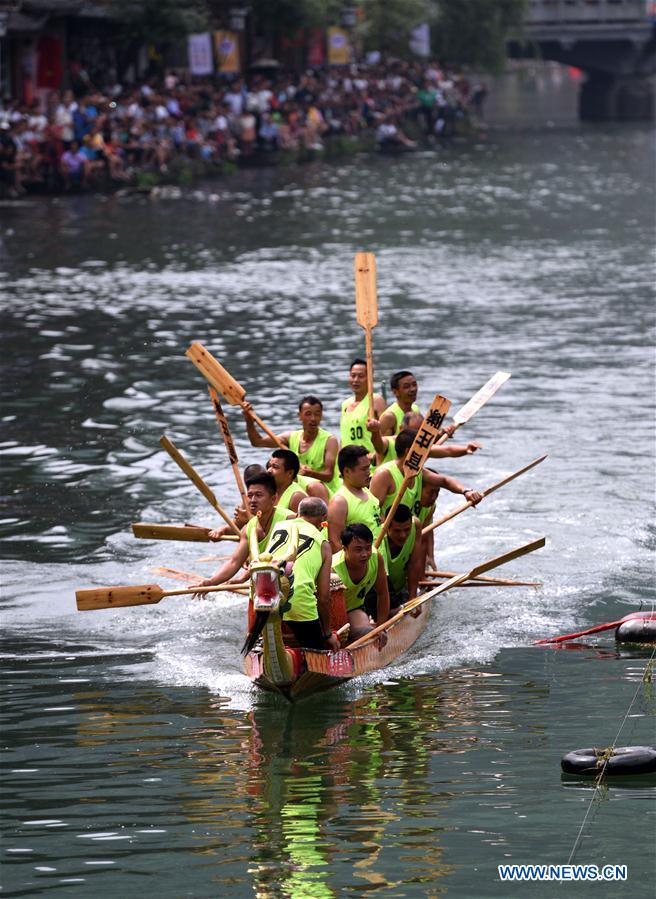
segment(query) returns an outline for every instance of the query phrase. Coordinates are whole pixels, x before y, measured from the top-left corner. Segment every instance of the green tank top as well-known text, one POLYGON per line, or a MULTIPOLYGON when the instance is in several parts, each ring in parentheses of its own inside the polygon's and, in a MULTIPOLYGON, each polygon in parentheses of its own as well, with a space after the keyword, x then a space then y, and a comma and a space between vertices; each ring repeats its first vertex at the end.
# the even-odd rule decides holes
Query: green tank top
POLYGON ((298 492, 301 492, 307 495, 306 491, 297 478, 289 485, 278 499, 276 508, 289 509, 289 504, 294 494, 298 492))
MULTIPOLYGON (((275 525, 292 517, 294 513, 291 513, 288 509, 284 509, 276 506, 274 510, 270 525, 263 539, 258 543, 259 553, 265 552, 270 535, 275 525)), ((250 553, 250 537, 253 530, 257 524, 257 517, 252 517, 245 526, 245 530, 250 553)))
POLYGON ((370 433, 365 426, 369 416, 369 405, 368 396, 365 396, 353 410, 348 413, 347 408, 352 401, 351 397, 343 402, 341 408, 340 438, 342 447, 353 444, 364 446, 369 454, 375 452, 370 433))
MULTIPOLYGON (((301 464, 306 465, 314 471, 321 471, 324 467, 326 445, 331 433, 319 427, 318 434, 309 449, 302 453, 300 451, 300 446, 303 430, 301 429, 291 432, 289 436, 289 449, 297 455, 301 464)), ((331 496, 341 487, 341 480, 334 474, 331 482, 321 481, 327 488, 331 496)), ((304 478, 307 480, 320 480, 318 479, 304 478)), ((298 479, 302 484, 300 475, 298 479)))
POLYGON ((399 592, 406 586, 406 571, 407 565, 415 545, 417 528, 413 523, 413 527, 409 536, 397 556, 392 556, 391 547, 389 543, 388 537, 385 537, 386 550, 388 563, 388 574, 393 589, 395 593, 399 592))
POLYGON ((344 556, 344 549, 333 555, 332 568, 345 585, 345 598, 347 611, 352 611, 362 606, 367 594, 375 584, 378 573, 379 558, 377 550, 373 549, 363 579, 357 583, 353 582, 350 578, 344 556))
POLYGON ((283 620, 300 621, 312 621, 318 618, 316 583, 322 564, 322 545, 327 539, 324 533, 303 519, 294 519, 277 524, 272 530, 266 550, 275 556, 289 541, 292 530, 297 528, 299 537, 297 554, 292 569, 291 586, 287 601, 282 607, 283 620))
MULTIPOLYGON (((419 514, 423 477, 421 471, 415 478, 413 483, 409 484, 402 498, 401 503, 408 506, 415 516, 419 514)), ((395 495, 399 490, 404 477, 395 461, 386 463, 380 467, 388 470, 391 474, 394 480, 395 491, 394 494, 389 494, 384 500, 382 506, 383 517, 389 509, 393 502, 395 495)))
MULTIPOLYGON (((400 430, 402 421, 405 414, 404 410, 399 405, 396 401, 385 409, 385 412, 390 412, 395 416, 396 422, 394 433, 394 435, 398 434, 400 430)), ((412 404, 411 411, 419 414, 420 410, 416 404, 412 404)))
POLYGON ((432 521, 433 515, 436 507, 436 503, 434 503, 429 507, 420 507, 418 516, 420 520, 422 527, 424 527, 432 521))
POLYGON ((381 524, 380 505, 378 500, 367 488, 363 488, 363 491, 366 495, 366 500, 362 500, 357 497, 343 484, 336 495, 343 496, 347 503, 347 513, 345 525, 356 523, 360 523, 366 525, 371 531, 375 539, 380 530, 381 524))
POLYGON ((382 437, 386 447, 386 451, 381 463, 380 467, 388 462, 395 461, 396 457, 395 442, 395 437, 382 437))

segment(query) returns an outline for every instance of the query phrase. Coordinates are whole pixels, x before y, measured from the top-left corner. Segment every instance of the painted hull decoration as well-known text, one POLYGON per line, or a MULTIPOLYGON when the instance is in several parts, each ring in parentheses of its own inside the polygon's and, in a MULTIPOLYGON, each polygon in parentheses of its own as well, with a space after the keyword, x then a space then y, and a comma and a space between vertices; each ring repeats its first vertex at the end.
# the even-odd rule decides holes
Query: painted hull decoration
POLYGON ((351 650, 347 646, 337 651, 294 650, 302 654, 301 673, 288 683, 276 683, 265 674, 264 647, 256 648, 247 654, 244 660, 244 671, 259 688, 279 693, 289 700, 294 701, 314 693, 320 692, 348 681, 355 677, 379 670, 391 664, 410 648, 426 628, 429 620, 431 602, 429 599, 424 605, 390 625, 386 632, 387 642, 375 636, 361 645, 351 650))

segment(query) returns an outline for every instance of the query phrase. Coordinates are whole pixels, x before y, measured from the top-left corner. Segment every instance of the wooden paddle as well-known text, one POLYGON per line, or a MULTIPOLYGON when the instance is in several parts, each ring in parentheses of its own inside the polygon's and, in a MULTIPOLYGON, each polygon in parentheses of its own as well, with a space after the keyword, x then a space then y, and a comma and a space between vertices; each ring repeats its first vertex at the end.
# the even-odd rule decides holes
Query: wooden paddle
POLYGON ((456 576, 434 589, 405 603, 401 610, 385 622, 361 637, 348 646, 347 650, 352 650, 371 640, 387 629, 393 624, 414 609, 436 596, 462 584, 466 581, 524 555, 532 552, 544 546, 547 540, 543 537, 496 557, 477 566, 470 571, 456 576))
POLYGON ((376 273, 376 262, 374 253, 359 252, 355 256, 355 283, 356 317, 357 323, 365 330, 365 345, 366 353, 369 412, 369 418, 375 418, 374 406, 372 331, 378 321, 376 273))
MULTIPOLYGON (((173 540, 197 542, 211 542, 209 538, 210 528, 187 525, 163 525, 143 523, 132 523, 133 535, 137 538, 142 539, 165 540, 173 540)), ((236 541, 240 539, 236 535, 225 535, 221 540, 236 541)))
MULTIPOLYGON (((484 498, 542 462, 546 459, 548 454, 545 454, 513 473, 483 491, 482 496, 484 498)), ((422 529, 422 535, 425 535, 463 512, 475 504, 471 501, 467 501, 442 517, 428 525, 422 529)))
POLYGON ((224 413, 216 390, 210 385, 208 385, 208 390, 214 409, 216 418, 220 428, 236 482, 238 490, 242 498, 244 508, 249 518, 253 516, 249 510, 245 486, 238 465, 239 461, 226 417, 224 413))
MULTIPOLYGON (((474 579, 475 581, 489 582, 499 586, 503 585, 542 586, 541 582, 524 582, 511 579, 505 579, 493 577, 480 576, 474 579)), ((458 572, 439 570, 429 570, 425 572, 425 577, 430 578, 441 578, 446 580, 458 575, 458 572)))
MULTIPOLYGON (((472 418, 511 376, 509 372, 498 371, 486 383, 469 401, 456 412, 453 421, 456 430, 472 418)), ((441 445, 449 438, 449 434, 444 434, 437 441, 435 445, 441 445)))
POLYGON ((159 585, 149 584, 145 585, 109 587, 81 590, 76 592, 77 609, 83 611, 159 603, 162 598, 171 596, 229 591, 235 592, 240 585, 226 584, 210 587, 203 587, 164 591, 159 585))
POLYGON ((640 612, 635 613, 631 613, 619 620, 602 624, 579 632, 560 636, 542 639, 534 642, 532 645, 536 645, 558 643, 578 638, 582 636, 604 631, 618 627, 625 622, 629 620, 637 620, 646 619, 650 620, 656 618, 656 613, 640 612))
POLYGON ((228 516, 219 503, 214 493, 200 475, 186 459, 169 438, 162 436, 159 441, 162 446, 181 469, 224 520, 236 535, 240 537, 240 530, 232 519, 228 516))
MULTIPOLYGON (((510 579, 502 579, 481 577, 473 579, 470 584, 469 580, 466 585, 473 586, 515 586, 541 588, 544 585, 540 582, 527 582, 510 579)), ((444 575, 437 577, 428 577, 418 582, 422 586, 438 586, 441 582, 445 582, 451 578, 459 575, 453 572, 448 575, 444 575)))
POLYGON ((445 416, 452 404, 449 400, 437 394, 434 399, 427 413, 405 458, 403 465, 404 477, 397 493, 374 543, 374 547, 378 549, 383 540, 410 481, 419 474, 428 458, 430 450, 436 439, 445 416))
POLYGON ((287 449, 280 439, 264 423, 253 410, 248 408, 245 399, 246 391, 212 355, 200 342, 193 342, 185 353, 209 383, 213 387, 227 400, 230 405, 239 405, 262 429, 275 443, 280 449, 287 449))

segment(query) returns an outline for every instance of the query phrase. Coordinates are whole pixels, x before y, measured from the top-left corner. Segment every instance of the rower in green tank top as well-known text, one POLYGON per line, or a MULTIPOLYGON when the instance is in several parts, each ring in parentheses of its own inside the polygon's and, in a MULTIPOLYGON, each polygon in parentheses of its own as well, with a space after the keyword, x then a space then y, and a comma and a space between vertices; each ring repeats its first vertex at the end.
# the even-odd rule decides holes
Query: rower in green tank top
POLYGON ((275 479, 266 472, 262 471, 245 480, 249 512, 252 516, 242 528, 239 541, 229 559, 209 578, 196 581, 191 586, 212 586, 224 583, 234 578, 237 573, 248 560, 250 555, 249 539, 253 529, 257 529, 259 552, 264 551, 273 527, 293 513, 276 507, 277 487, 275 479))
POLYGON ((307 497, 299 504, 299 518, 279 523, 271 529, 267 549, 274 559, 286 556, 289 542, 293 531, 298 532, 298 545, 296 555, 288 573, 291 586, 287 599, 281 609, 283 620, 288 624, 302 647, 320 649, 340 649, 340 641, 330 630, 330 577, 332 554, 325 532, 321 526, 327 514, 326 502, 318 498, 307 497))
POLYGON ((382 555, 373 548, 373 535, 370 529, 364 525, 356 523, 344 528, 341 537, 342 549, 333 556, 333 570, 343 582, 345 589, 345 596, 350 628, 350 639, 354 640, 373 630, 364 604, 375 597, 374 617, 377 625, 385 622, 389 616, 389 595, 386 571, 382 555))
POLYGON ((333 497, 328 507, 328 536, 334 552, 342 548, 341 539, 342 532, 347 525, 355 522, 365 524, 376 536, 381 526, 379 502, 372 496, 367 486, 370 479, 369 458, 365 447, 361 445, 349 445, 340 449, 338 456, 338 464, 343 481, 343 485, 333 497))
POLYGON ((267 470, 275 479, 278 493, 277 506, 296 513, 300 502, 307 494, 297 479, 300 465, 298 458, 291 450, 278 449, 273 451, 267 463, 267 470))
MULTIPOLYGON (((308 395, 300 399, 298 416, 303 428, 286 432, 277 435, 277 440, 299 456, 300 468, 299 482, 303 485, 309 495, 319 497, 328 502, 331 494, 339 485, 336 481, 335 465, 338 448, 337 438, 320 427, 323 411, 323 404, 316 396, 308 395), (306 479, 306 484, 301 478, 306 479)), ((252 446, 277 448, 278 444, 271 437, 260 434, 249 413, 250 405, 246 404, 244 413, 248 435, 252 446)))
POLYGON ((400 503, 390 524, 385 540, 388 563, 390 599, 390 608, 393 610, 409 599, 413 599, 417 594, 419 582, 424 570, 425 561, 421 533, 421 526, 418 518, 413 516, 409 506, 400 503))
POLYGON ((399 433, 403 417, 406 413, 412 411, 419 413, 419 408, 415 402, 418 392, 418 385, 415 377, 410 371, 402 370, 392 375, 390 379, 390 386, 396 398, 395 402, 388 406, 380 417, 382 437, 393 436, 399 433))
MULTIPOLYGON (((395 462, 388 462, 376 469, 371 482, 371 491, 380 502, 383 518, 393 501, 399 490, 404 479, 403 464, 416 435, 416 431, 407 429, 403 431, 394 440, 396 456, 395 462)), ((419 472, 408 484, 401 501, 411 508, 414 514, 418 514, 424 476, 423 472, 419 472)))
POLYGON ((373 396, 374 416, 372 420, 369 415, 369 407, 367 389, 367 369, 366 360, 356 359, 352 362, 349 372, 349 384, 353 392, 352 396, 342 402, 341 407, 340 434, 342 447, 349 445, 364 445, 371 456, 371 461, 374 465, 376 453, 385 451, 380 437, 380 427, 378 421, 386 406, 385 400, 378 393, 373 396))

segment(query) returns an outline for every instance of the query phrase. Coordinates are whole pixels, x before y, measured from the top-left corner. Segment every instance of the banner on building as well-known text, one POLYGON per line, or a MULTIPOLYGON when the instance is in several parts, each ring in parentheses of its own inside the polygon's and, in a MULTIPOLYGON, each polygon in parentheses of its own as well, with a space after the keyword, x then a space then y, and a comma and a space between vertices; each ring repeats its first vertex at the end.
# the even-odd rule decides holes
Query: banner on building
POLYGON ((409 41, 409 47, 412 52, 419 56, 426 58, 430 56, 430 29, 428 24, 421 24, 412 30, 409 41))
POLYGON ((190 34, 188 37, 188 63, 191 74, 200 76, 213 74, 214 68, 211 39, 210 33, 204 33, 190 34))
POLYGON ((325 35, 323 31, 319 29, 313 29, 309 36, 307 54, 307 65, 319 67, 325 65, 326 58, 325 49, 325 35))
POLYGON ((350 63, 351 59, 351 50, 348 33, 344 29, 337 27, 330 27, 328 30, 328 65, 344 65, 350 63))
POLYGON ((218 68, 220 73, 238 73, 241 71, 238 36, 237 32, 227 31, 216 31, 214 34, 215 42, 215 46, 218 62, 218 68))

